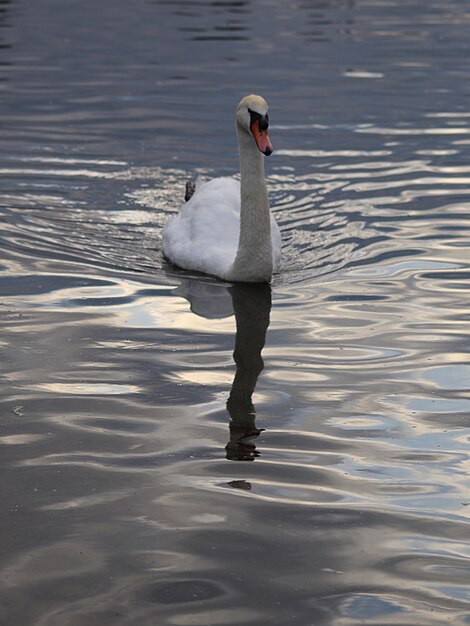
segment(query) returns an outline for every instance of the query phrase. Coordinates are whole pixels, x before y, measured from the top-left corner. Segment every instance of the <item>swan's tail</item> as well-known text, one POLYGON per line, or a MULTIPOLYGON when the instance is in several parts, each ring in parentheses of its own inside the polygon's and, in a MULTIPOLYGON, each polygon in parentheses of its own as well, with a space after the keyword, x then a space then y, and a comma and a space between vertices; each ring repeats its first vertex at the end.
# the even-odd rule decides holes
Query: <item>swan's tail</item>
POLYGON ((188 202, 191 198, 200 185, 206 182, 203 176, 198 175, 196 179, 190 179, 186 182, 185 195, 185 201, 188 202))
POLYGON ((196 187, 196 181, 190 179, 186 182, 185 193, 185 202, 188 202, 193 195, 195 191, 196 187))

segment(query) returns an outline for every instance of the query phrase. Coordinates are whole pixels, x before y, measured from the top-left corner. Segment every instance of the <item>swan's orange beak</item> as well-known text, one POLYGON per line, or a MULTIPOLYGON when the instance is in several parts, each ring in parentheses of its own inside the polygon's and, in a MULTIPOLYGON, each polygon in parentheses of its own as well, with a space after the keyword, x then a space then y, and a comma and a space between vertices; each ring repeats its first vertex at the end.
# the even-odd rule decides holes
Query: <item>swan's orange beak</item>
MULTIPOLYGON (((260 119, 255 119, 251 125, 251 131, 258 147, 258 148, 264 155, 269 156, 273 152, 273 148, 268 135, 267 128, 260 127, 260 119)), ((264 126, 264 124, 261 125, 264 126)))

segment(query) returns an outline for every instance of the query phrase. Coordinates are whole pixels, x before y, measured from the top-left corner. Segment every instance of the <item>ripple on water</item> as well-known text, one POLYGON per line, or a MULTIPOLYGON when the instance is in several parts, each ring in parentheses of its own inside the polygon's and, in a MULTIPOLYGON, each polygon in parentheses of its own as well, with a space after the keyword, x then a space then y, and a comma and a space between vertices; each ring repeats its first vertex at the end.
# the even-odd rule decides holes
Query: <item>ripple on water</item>
POLYGON ((2 405, 2 459, 4 502, 2 581, 7 589, 7 623, 41 626, 130 623, 181 626, 233 625, 382 624, 433 626, 469 624, 468 367, 465 327, 468 304, 469 117, 465 92, 468 19, 458 3, 300 3, 295 9, 283 3, 205 2, 111 2, 108 11, 95 7, 90 22, 86 4, 66 3, 47 20, 49 5, 3 3, 0 19, 8 45, 3 73, 2 197, 0 201, 0 346, 6 351, 0 369, 6 382, 2 405), (235 138, 226 139, 227 121, 248 68, 259 89, 271 90, 274 154, 266 164, 271 205, 283 233, 283 270, 258 300, 239 289, 171 267, 161 256, 161 228, 179 207, 188 177, 232 174, 237 168, 235 138), (155 38, 155 24, 166 24, 155 38))
MULTIPOLYGON (((283 282, 325 274, 360 263, 377 264, 377 250, 385 260, 404 253, 409 255, 423 253, 415 244, 415 232, 401 238, 399 253, 390 236, 390 226, 394 227, 396 236, 400 228, 409 229, 412 225, 408 219, 399 223, 393 218, 393 211, 400 215, 400 205, 415 201, 423 195, 416 187, 428 187, 431 194, 466 194, 469 179, 459 176, 469 168, 433 164, 432 159, 408 160, 397 158, 392 150, 382 150, 378 144, 376 150, 279 150, 277 158, 294 160, 290 170, 274 164, 268 181, 272 198, 273 209, 284 234, 283 282), (309 157, 309 172, 305 173, 304 157, 309 157), (388 195, 388 190, 401 188, 398 194, 388 195), (390 160, 380 161, 386 155, 390 160)), ((37 181, 28 194, 14 186, 4 200, 6 208, 15 218, 4 225, 3 239, 8 250, 18 254, 23 250, 34 257, 43 256, 122 270, 139 271, 151 264, 156 272, 162 269, 158 232, 166 218, 166 213, 177 210, 188 173, 177 169, 128 167, 124 161, 36 157, 37 169, 8 169, 5 173, 37 181), (87 194, 102 195, 115 194, 114 209, 91 208, 87 202, 59 194, 46 196, 41 188, 41 180, 60 182, 71 177, 84 182, 84 188, 71 196, 87 194), (55 204, 60 205, 60 214, 51 212, 55 204), (61 167, 51 168, 51 162, 61 167)), ((437 197, 428 210, 437 226, 444 221, 441 203, 437 197)), ((452 204, 445 209, 445 221, 452 217, 452 204)), ((356 130, 372 133, 373 127, 349 129, 349 134, 356 130)), ((451 233, 449 243, 458 239, 458 233, 451 233)), ((347 143, 348 130, 343 129, 343 143, 347 143)), ((290 128, 278 127, 281 135, 290 128)), ((454 204, 456 211, 462 215, 459 205, 454 204)), ((198 171, 207 177, 213 173, 198 171)), ((337 131, 334 127, 323 130, 337 131)))

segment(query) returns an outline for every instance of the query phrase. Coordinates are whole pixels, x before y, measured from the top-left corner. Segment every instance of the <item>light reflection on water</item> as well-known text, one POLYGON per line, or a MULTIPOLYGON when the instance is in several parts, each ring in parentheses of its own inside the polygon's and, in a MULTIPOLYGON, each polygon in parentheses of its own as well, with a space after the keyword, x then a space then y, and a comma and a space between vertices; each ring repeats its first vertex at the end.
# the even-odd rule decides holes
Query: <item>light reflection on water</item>
POLYGON ((0 346, 4 351, 1 437, 4 502, 2 525, 3 622, 39 626, 126 624, 198 625, 247 624, 439 626, 469 624, 469 372, 467 351, 469 210, 468 15, 461 3, 303 2, 290 6, 270 0, 213 2, 117 2, 56 4, 49 0, 41 5, 4 2, 0 9, 2 119, 0 226, 0 346), (284 236, 283 269, 270 287, 226 285, 170 267, 160 256, 160 231, 169 214, 178 210, 187 177, 233 173, 237 167, 232 111, 241 94, 256 89, 270 100, 274 153, 267 164, 271 204, 284 236))

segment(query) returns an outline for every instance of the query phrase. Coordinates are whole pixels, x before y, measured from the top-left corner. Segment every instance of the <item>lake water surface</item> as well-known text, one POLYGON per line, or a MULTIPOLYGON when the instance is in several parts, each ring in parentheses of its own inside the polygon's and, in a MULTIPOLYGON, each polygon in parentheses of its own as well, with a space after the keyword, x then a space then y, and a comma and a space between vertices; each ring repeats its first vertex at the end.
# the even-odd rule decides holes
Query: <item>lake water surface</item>
POLYGON ((470 4, 460 0, 295 0, 291 3, 272 0, 2 0, 0 4, 0 211, 1 483, 0 620, 7 626, 433 626, 470 624, 470 369, 468 347, 470 252, 470 4), (236 174, 238 167, 233 115, 239 98, 254 91, 269 100, 274 154, 266 161, 271 204, 283 234, 283 268, 271 286, 232 286, 170 267, 161 255, 161 227, 180 206, 188 177, 236 174))

